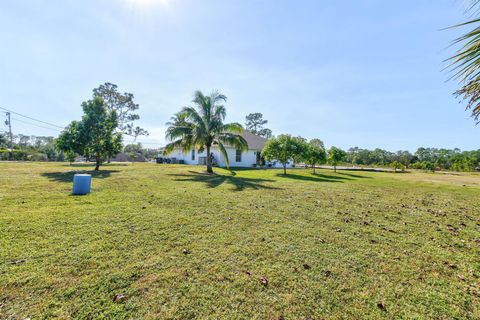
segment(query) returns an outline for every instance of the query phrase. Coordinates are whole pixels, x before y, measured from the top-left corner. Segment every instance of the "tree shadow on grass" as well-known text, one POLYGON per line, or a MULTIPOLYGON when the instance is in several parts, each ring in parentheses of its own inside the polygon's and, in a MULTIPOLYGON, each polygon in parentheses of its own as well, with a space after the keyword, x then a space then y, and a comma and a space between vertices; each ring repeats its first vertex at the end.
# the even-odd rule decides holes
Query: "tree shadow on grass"
POLYGON ((215 188, 225 183, 229 184, 235 187, 235 191, 241 191, 245 189, 252 189, 256 190, 263 189, 279 189, 279 188, 266 185, 262 184, 268 182, 275 182, 275 180, 264 179, 258 178, 242 178, 236 177, 236 174, 232 174, 231 176, 225 175, 202 173, 191 171, 189 171, 189 174, 168 174, 171 176, 177 177, 174 181, 188 182, 186 181, 195 182, 201 182, 206 184, 210 188, 215 188))
POLYGON ((351 178, 347 177, 332 175, 319 174, 319 173, 307 175, 292 174, 288 173, 285 175, 281 173, 278 173, 277 176, 281 178, 284 178, 304 181, 323 182, 334 182, 341 183, 345 181, 346 180, 352 180, 351 178))
MULTIPOLYGON (((95 167, 95 163, 93 162, 89 163, 78 163, 66 164, 62 165, 65 167, 78 168, 93 168, 95 167)), ((129 163, 118 163, 114 162, 116 163, 104 163, 100 166, 102 167, 117 166, 128 166, 131 164, 129 163)))
POLYGON ((337 174, 338 174, 354 178, 367 179, 372 179, 372 177, 359 175, 349 173, 341 172, 337 172, 337 174))
POLYGON ((45 177, 46 177, 51 181, 63 182, 65 183, 69 182, 69 183, 73 182, 73 178, 75 174, 90 174, 92 177, 92 179, 102 179, 110 177, 112 173, 116 173, 120 170, 113 170, 85 171, 78 171, 56 172, 47 172, 40 174, 45 177))

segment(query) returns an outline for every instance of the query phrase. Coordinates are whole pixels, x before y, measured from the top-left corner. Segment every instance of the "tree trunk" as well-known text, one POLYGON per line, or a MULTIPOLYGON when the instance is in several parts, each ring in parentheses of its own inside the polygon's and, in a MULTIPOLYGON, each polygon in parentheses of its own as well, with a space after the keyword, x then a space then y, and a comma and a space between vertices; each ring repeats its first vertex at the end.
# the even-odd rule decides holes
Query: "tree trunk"
POLYGON ((286 175, 286 163, 284 163, 283 166, 284 171, 284 175, 286 175))
POLYGON ((210 153, 210 146, 208 146, 206 147, 207 157, 206 161, 207 167, 207 172, 209 173, 213 173, 212 164, 210 153))
POLYGON ((334 165, 334 171, 336 174, 336 165, 334 165))
POLYGON ((101 160, 100 162, 100 157, 96 157, 96 165, 94 170, 97 171, 98 171, 100 166, 101 160))
POLYGON ((315 169, 315 164, 313 164, 313 174, 317 173, 315 171, 316 167, 315 169))

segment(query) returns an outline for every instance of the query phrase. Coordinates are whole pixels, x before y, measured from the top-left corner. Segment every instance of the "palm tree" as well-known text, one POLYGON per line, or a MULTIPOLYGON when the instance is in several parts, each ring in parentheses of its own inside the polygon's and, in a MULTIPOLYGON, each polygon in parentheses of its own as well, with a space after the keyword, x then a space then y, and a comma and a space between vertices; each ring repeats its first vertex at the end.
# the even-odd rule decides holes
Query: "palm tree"
POLYGON ((242 150, 247 150, 248 146, 244 138, 240 135, 243 131, 243 127, 238 123, 223 123, 226 115, 226 111, 225 107, 222 103, 226 102, 226 96, 215 91, 206 97, 201 91, 196 91, 192 101, 196 107, 184 107, 179 113, 175 114, 167 124, 166 138, 172 142, 167 145, 165 149, 165 155, 171 152, 176 148, 180 148, 183 152, 187 152, 193 148, 197 148, 200 153, 206 150, 207 158, 206 156, 207 173, 213 173, 212 167, 211 148, 216 145, 226 161, 227 167, 229 166, 229 161, 225 146, 232 146, 242 150))
MULTIPOLYGON (((472 109, 472 117, 480 124, 480 26, 478 26, 480 22, 480 18, 475 18, 471 20, 453 27, 461 27, 473 24, 477 26, 469 32, 455 40, 452 44, 462 44, 462 46, 453 57, 447 59, 450 63, 449 67, 454 71, 452 78, 460 81, 462 87, 454 93, 461 98, 467 101, 467 109, 472 109)), ((480 12, 480 0, 470 0, 468 10, 473 12, 477 17, 480 12)))

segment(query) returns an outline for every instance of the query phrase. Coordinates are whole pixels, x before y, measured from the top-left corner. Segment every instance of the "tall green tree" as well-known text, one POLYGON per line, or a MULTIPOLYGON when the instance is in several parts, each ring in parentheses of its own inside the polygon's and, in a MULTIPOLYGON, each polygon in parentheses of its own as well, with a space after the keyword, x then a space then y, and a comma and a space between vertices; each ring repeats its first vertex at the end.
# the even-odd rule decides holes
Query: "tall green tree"
POLYGON ((101 85, 97 88, 93 89, 93 96, 102 98, 106 106, 108 111, 113 111, 117 112, 118 130, 126 134, 132 136, 136 139, 139 135, 148 135, 147 131, 139 127, 134 127, 134 121, 139 120, 140 116, 136 112, 139 108, 138 104, 134 102, 134 95, 131 93, 119 93, 117 85, 108 82, 101 85))
POLYGON ((312 139, 309 143, 305 145, 305 149, 304 162, 308 165, 310 165, 313 169, 313 174, 315 174, 316 165, 320 164, 325 163, 327 155, 324 146, 323 142, 319 139, 312 139))
POLYGON ((453 75, 452 77, 460 82, 461 86, 455 93, 455 95, 467 101, 467 108, 472 110, 472 117, 480 124, 480 24, 480 18, 478 18, 480 11, 480 0, 469 0, 469 11, 473 13, 472 19, 454 27, 474 27, 472 29, 460 37, 456 39, 453 43, 461 46, 454 56, 448 59, 453 75))
POLYGON ((330 165, 334 167, 334 172, 336 172, 336 169, 337 165, 346 159, 347 153, 343 150, 339 148, 332 146, 328 151, 328 156, 327 161, 330 165))
POLYGON ((101 97, 96 97, 92 100, 82 103, 82 107, 84 113, 81 121, 74 121, 61 133, 56 142, 59 149, 65 152, 73 152, 95 160, 96 165, 94 170, 99 170, 101 163, 107 159, 112 154, 120 152, 122 148, 122 134, 116 131, 118 124, 118 117, 115 110, 109 111, 101 97))
POLYGON ((245 139, 240 135, 244 129, 239 123, 224 123, 226 115, 226 109, 223 104, 227 100, 226 96, 216 91, 209 95, 205 95, 200 91, 196 91, 192 101, 195 107, 185 107, 173 117, 171 121, 167 123, 168 127, 166 133, 167 140, 172 141, 165 147, 165 154, 172 152, 175 148, 180 148, 183 152, 187 152, 195 147, 200 153, 206 150, 207 155, 206 164, 208 173, 213 173, 211 154, 211 150, 213 146, 217 147, 225 159, 228 168, 229 162, 226 146, 232 146, 241 150, 248 150, 248 145, 245 139))
POLYGON ((269 128, 264 128, 264 125, 268 123, 268 120, 264 120, 263 118, 263 114, 261 113, 251 113, 246 116, 245 120, 246 120, 245 124, 246 130, 247 130, 254 134, 265 137, 265 138, 269 138, 272 136, 272 132, 269 128))
POLYGON ((283 134, 269 140, 268 140, 262 152, 262 155, 265 159, 270 161, 275 160, 279 161, 283 167, 284 175, 286 175, 286 168, 287 164, 291 161, 299 161, 304 159, 306 143, 305 145, 305 139, 297 137, 293 137, 290 135, 283 134))

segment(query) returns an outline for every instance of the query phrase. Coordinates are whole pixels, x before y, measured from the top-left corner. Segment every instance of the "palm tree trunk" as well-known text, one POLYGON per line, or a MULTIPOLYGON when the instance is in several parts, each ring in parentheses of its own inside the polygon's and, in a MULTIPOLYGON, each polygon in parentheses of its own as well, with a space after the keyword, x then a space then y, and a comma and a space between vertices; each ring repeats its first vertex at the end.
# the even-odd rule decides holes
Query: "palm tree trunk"
POLYGON ((206 148, 207 156, 206 160, 207 168, 207 172, 209 173, 213 173, 212 164, 210 154, 210 146, 207 146, 206 148))

